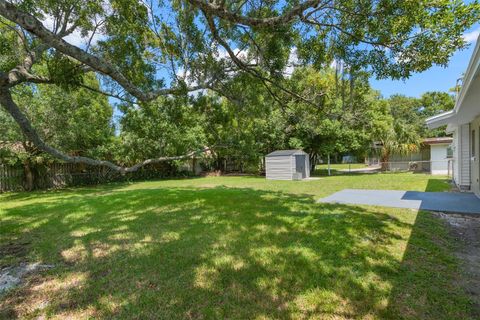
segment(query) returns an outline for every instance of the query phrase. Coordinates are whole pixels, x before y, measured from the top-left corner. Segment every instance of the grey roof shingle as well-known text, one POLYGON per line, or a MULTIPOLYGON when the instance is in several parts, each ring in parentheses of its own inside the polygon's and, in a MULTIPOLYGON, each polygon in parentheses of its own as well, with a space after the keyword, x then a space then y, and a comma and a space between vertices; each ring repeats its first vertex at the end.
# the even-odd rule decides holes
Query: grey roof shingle
POLYGON ((275 151, 270 153, 265 157, 283 156, 302 155, 306 154, 304 151, 300 150, 277 150, 275 151))

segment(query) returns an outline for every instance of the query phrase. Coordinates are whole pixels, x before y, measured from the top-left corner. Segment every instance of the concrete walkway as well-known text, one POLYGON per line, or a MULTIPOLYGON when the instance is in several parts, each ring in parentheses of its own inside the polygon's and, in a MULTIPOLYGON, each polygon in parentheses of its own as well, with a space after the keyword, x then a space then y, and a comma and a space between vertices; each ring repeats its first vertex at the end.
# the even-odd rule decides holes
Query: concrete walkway
POLYGON ((471 193, 428 192, 406 191, 384 190, 345 189, 329 196, 318 200, 318 202, 325 203, 335 203, 359 205, 372 205, 389 207, 419 209, 434 211, 463 213, 472 214, 480 214, 480 199, 471 193))

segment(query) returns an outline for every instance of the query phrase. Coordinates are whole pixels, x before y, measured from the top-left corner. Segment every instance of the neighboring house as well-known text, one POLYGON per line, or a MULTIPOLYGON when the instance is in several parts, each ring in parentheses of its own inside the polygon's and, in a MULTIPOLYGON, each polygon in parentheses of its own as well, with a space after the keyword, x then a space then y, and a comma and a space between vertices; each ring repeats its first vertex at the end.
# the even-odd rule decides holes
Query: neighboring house
MULTIPOLYGON (((433 175, 448 175, 452 173, 451 145, 453 140, 453 137, 441 137, 437 138, 427 138, 423 139, 419 151, 406 154, 393 154, 389 157, 387 166, 385 167, 390 171, 404 171, 411 170, 419 172, 427 172, 433 175)), ((379 161, 379 156, 368 157, 368 165, 380 165, 379 161)), ((373 147, 379 153, 382 147, 381 142, 375 142, 373 147)))
POLYGON ((463 84, 459 93, 458 93, 455 106, 453 110, 438 115, 427 119, 426 123, 429 128, 437 128, 444 125, 448 125, 446 131, 453 134, 453 179, 456 185, 462 190, 470 190, 480 197, 480 184, 479 180, 480 164, 480 83, 479 72, 480 54, 479 50, 480 42, 478 40, 467 69, 463 78, 463 84))
POLYGON ((298 180, 310 177, 310 167, 308 154, 301 150, 278 150, 269 154, 265 157, 266 175, 266 179, 279 180, 298 180))
POLYGON ((429 146, 430 152, 430 173, 433 175, 444 175, 451 174, 453 170, 452 150, 451 147, 453 141, 453 137, 441 137, 437 138, 428 138, 423 140, 423 146, 429 146))

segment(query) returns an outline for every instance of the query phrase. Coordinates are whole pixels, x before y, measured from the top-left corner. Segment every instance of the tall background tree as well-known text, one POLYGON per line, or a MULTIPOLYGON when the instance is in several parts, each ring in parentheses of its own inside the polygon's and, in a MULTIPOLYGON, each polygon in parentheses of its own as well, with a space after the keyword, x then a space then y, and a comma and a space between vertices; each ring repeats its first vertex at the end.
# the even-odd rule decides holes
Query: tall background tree
POLYGON ((425 118, 450 110, 454 107, 454 97, 448 93, 442 92, 426 92, 419 98, 409 97, 402 95, 394 95, 386 100, 391 118, 390 122, 383 131, 377 134, 378 140, 382 143, 381 156, 381 161, 385 166, 392 154, 406 154, 418 151, 423 138, 438 137, 445 136, 445 127, 432 130, 427 128, 425 124, 425 118))
MULTIPOLYGON (((19 87, 15 91, 13 97, 21 110, 38 130, 38 134, 43 141, 72 155, 107 158, 112 159, 112 155, 107 152, 114 141, 114 127, 112 121, 113 110, 106 97, 82 88, 72 91, 55 86, 38 85, 33 88, 29 86, 19 87)), ((0 109, 0 118, 2 122, 0 129, 0 156, 3 162, 14 164, 22 164, 25 171, 25 189, 29 190, 33 189, 33 177, 43 164, 50 162, 55 159, 48 154, 44 153, 23 133, 6 112, 0 109)), ((91 86, 99 88, 98 81, 93 77, 84 81, 91 86)))

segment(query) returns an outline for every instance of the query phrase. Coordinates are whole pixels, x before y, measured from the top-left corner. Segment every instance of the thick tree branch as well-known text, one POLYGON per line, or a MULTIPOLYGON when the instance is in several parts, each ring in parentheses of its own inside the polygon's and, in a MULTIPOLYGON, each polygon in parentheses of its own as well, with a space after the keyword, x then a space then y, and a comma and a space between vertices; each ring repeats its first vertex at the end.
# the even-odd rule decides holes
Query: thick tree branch
POLYGON ((335 29, 349 37, 354 41, 359 43, 363 43, 368 45, 372 45, 374 47, 383 47, 393 49, 392 42, 382 41, 378 41, 374 39, 366 38, 362 38, 357 36, 351 32, 348 31, 336 24, 330 23, 323 23, 313 19, 308 19, 301 16, 301 21, 307 24, 314 25, 320 27, 327 28, 331 28, 335 29))
POLYGON ((133 101, 124 97, 114 93, 110 93, 94 87, 92 87, 86 84, 79 84, 80 87, 88 90, 102 95, 120 100, 131 104, 135 104, 135 101, 133 101))
POLYGON ((183 155, 168 157, 161 157, 147 160, 130 167, 125 167, 117 165, 109 161, 99 160, 81 156, 71 156, 60 151, 46 144, 40 137, 36 131, 31 125, 29 120, 21 111, 12 98, 10 91, 5 88, 0 88, 0 103, 4 108, 13 118, 16 121, 25 137, 35 145, 40 150, 56 158, 69 163, 81 163, 94 166, 105 166, 122 174, 136 171, 146 165, 167 161, 180 160, 190 158, 196 155, 207 152, 211 149, 208 146, 200 150, 190 152, 183 155))
MULTIPOLYGON (((232 60, 240 69, 261 80, 261 81, 266 87, 269 93, 272 93, 271 89, 267 86, 267 82, 268 83, 276 87, 282 91, 294 97, 299 100, 312 105, 318 107, 314 102, 296 93, 289 89, 282 86, 276 82, 267 77, 263 76, 258 70, 252 68, 246 63, 241 60, 234 52, 230 47, 226 41, 219 36, 218 30, 212 17, 205 12, 204 13, 206 18, 213 37, 227 52, 227 53, 232 60)), ((276 96, 272 96, 275 100, 276 96)))
POLYGON ((12 87, 21 83, 27 82, 39 84, 52 84, 53 82, 52 80, 46 77, 31 74, 23 65, 19 65, 4 75, 0 74, 0 86, 8 88, 12 87))
POLYGON ((164 88, 148 92, 144 92, 129 80, 113 65, 109 62, 103 59, 93 55, 75 46, 70 44, 60 37, 43 26, 39 20, 33 16, 20 10, 14 5, 4 0, 0 0, 0 14, 9 20, 19 25, 27 31, 41 39, 47 45, 54 48, 60 52, 73 58, 88 66, 94 70, 110 77, 123 87, 128 93, 142 101, 150 101, 160 96, 177 93, 183 90, 182 88, 164 88))
POLYGON ((21 83, 27 82, 41 84, 50 84, 54 82, 47 77, 35 75, 30 72, 30 70, 34 60, 34 53, 28 54, 23 63, 17 66, 8 72, 0 72, 0 87, 6 88, 10 88, 17 85, 21 83))
MULTIPOLYGON (((21 11, 14 5, 3 0, 0 0, 0 14, 11 21, 19 25, 42 40, 46 44, 67 55, 79 61, 94 70, 110 77, 123 87, 129 94, 142 101, 150 101, 162 95, 175 94, 186 90, 184 88, 166 88, 148 92, 144 92, 128 80, 117 68, 107 61, 91 54, 75 46, 68 43, 60 37, 43 26, 41 22, 33 16, 27 13, 21 11)), ((215 40, 223 46, 235 64, 241 69, 262 80, 262 82, 267 82, 287 93, 307 103, 313 103, 305 98, 269 79, 250 67, 239 59, 224 40, 219 35, 212 18, 208 13, 222 16, 211 10, 211 6, 216 7, 216 5, 198 0, 189 0, 198 4, 203 9, 208 22, 210 29, 215 40), (202 6, 206 6, 205 10, 202 6)), ((273 25, 280 22, 285 23, 294 18, 300 18, 303 11, 312 6, 319 6, 320 0, 309 0, 300 5, 296 6, 282 16, 262 19, 252 18, 244 18, 249 21, 262 25, 273 25)), ((187 88, 187 91, 194 91, 204 88, 201 86, 196 86, 191 88, 187 88)), ((234 18, 238 14, 233 14, 234 18)))
POLYGON ((253 27, 272 27, 287 24, 299 18, 306 10, 317 7, 321 2, 321 0, 308 0, 289 9, 281 15, 272 17, 262 18, 258 18, 246 16, 230 11, 222 4, 218 2, 211 2, 203 0, 189 0, 187 1, 209 15, 218 17, 236 24, 241 24, 253 27))
MULTIPOLYGON (((315 19, 309 18, 314 14, 322 10, 329 10, 338 11, 351 16, 361 16, 367 19, 368 17, 363 14, 347 10, 331 5, 331 1, 326 1, 316 0, 312 0, 306 1, 290 9, 281 15, 273 17, 262 18, 258 18, 246 16, 228 10, 224 5, 217 2, 212 2, 201 0, 187 0, 193 5, 199 8, 208 15, 218 17, 229 22, 250 27, 271 27, 280 26, 297 20, 310 25, 315 25, 321 27, 328 27, 336 29, 348 36, 355 41, 376 46, 381 46, 390 48, 395 41, 379 41, 367 38, 360 38, 349 32, 343 28, 338 24, 328 23, 323 23, 315 19)), ((378 16, 378 11, 374 13, 378 16)))

